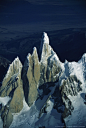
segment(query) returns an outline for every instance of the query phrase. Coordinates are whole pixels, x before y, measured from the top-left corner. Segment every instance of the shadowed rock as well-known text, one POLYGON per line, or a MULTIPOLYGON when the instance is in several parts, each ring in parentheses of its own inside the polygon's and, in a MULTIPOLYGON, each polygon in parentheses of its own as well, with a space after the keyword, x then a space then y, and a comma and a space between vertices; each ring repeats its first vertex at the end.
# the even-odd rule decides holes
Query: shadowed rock
POLYGON ((69 95, 74 96, 75 96, 79 93, 78 92, 82 90, 82 88, 81 84, 82 84, 80 80, 78 80, 78 78, 74 75, 70 76, 66 79, 68 80, 64 80, 63 79, 62 84, 59 88, 61 91, 62 98, 63 102, 65 105, 65 109, 63 114, 63 118, 67 117, 67 116, 71 115, 71 113, 74 108, 71 101, 68 97, 69 95))

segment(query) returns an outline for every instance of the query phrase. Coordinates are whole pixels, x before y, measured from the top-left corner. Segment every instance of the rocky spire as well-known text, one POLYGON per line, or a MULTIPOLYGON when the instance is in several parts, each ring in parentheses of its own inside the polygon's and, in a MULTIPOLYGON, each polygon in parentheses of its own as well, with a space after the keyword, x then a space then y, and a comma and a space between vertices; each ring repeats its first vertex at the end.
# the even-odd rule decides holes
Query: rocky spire
POLYGON ((57 80, 58 79, 58 75, 61 69, 60 64, 59 58, 58 58, 56 54, 53 50, 49 44, 49 39, 47 35, 48 34, 44 32, 43 34, 40 48, 42 52, 41 55, 41 59, 39 63, 39 60, 36 48, 33 49, 33 54, 28 54, 28 55, 25 61, 23 69, 23 78, 22 76, 24 85, 24 91, 26 102, 27 102, 29 106, 31 106, 33 102, 37 99, 38 95, 38 93, 37 88, 43 84, 47 82, 53 82, 57 80))
POLYGON ((11 97, 12 99, 9 105, 10 107, 11 112, 18 112, 22 109, 23 105, 23 89, 22 85, 23 86, 21 78, 22 65, 18 57, 10 64, 10 65, 6 75, 4 79, 3 78, 2 86, 0 90, 0 96, 4 97, 7 96, 11 97), (20 107, 19 105, 20 103, 20 107))
POLYGON ((23 84, 21 78, 22 65, 18 57, 10 64, 10 65, 6 75, 4 79, 3 80, 2 85, 0 89, 0 97, 6 97, 6 96, 10 97, 10 99, 8 103, 6 104, 8 105, 3 106, 3 108, 1 110, 1 115, 3 122, 3 127, 9 128, 10 123, 11 123, 13 118, 12 117, 12 113, 17 113, 21 111, 23 107, 23 97, 24 99, 23 90, 23 84))
POLYGON ((40 43, 45 43, 49 44, 49 38, 47 34, 48 33, 43 32, 42 38, 42 42, 40 43))
POLYGON ((41 72, 41 76, 40 83, 43 84, 46 82, 52 82, 57 80, 58 79, 57 75, 60 71, 61 66, 60 63, 59 59, 55 52, 54 52, 52 48, 49 44, 49 39, 46 33, 44 31, 42 38, 41 44, 42 48, 41 59, 40 63, 41 61, 41 69, 40 67, 41 72), (54 77, 55 74, 56 77, 54 77))
MULTIPOLYGON (((41 41, 40 50, 41 60, 43 55, 44 56, 42 53, 44 53, 43 50, 43 45, 46 44, 44 45, 49 45, 49 38, 47 34, 48 33, 43 32, 43 33, 41 41)), ((46 53, 46 48, 45 51, 46 53)))
POLYGON ((23 69, 23 73, 22 77, 24 86, 24 91, 25 99, 29 106, 31 106, 33 103, 37 98, 38 93, 37 90, 38 84, 40 77, 40 63, 38 57, 37 51, 35 47, 33 50, 33 54, 32 55, 30 54, 29 53, 25 61, 23 69))

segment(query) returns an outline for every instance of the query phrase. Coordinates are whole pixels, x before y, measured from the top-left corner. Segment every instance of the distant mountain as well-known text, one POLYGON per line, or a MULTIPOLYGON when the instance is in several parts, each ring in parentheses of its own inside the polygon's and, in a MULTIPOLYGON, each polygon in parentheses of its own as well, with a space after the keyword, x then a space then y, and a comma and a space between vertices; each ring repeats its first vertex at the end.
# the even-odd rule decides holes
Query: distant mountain
POLYGON ((22 64, 18 57, 11 63, 8 70, 6 75, 3 80, 2 85, 0 89, 0 127, 3 128, 44 128, 65 127, 63 126, 70 127, 82 127, 80 126, 86 127, 86 112, 85 114, 86 108, 86 84, 85 86, 86 80, 86 54, 84 54, 80 60, 81 61, 75 62, 68 62, 67 60, 63 63, 60 61, 57 55, 49 44, 49 39, 47 35, 48 34, 44 32, 42 38, 39 52, 40 56, 40 61, 39 59, 36 47, 34 47, 32 55, 29 53, 26 58, 26 59, 23 66, 22 64))

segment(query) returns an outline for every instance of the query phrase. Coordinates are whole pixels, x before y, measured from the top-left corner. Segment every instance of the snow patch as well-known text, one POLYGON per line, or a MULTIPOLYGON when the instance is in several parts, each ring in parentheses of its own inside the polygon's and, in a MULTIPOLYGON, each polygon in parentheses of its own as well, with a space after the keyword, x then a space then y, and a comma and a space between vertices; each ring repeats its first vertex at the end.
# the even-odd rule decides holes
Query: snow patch
POLYGON ((0 97, 0 102, 3 106, 7 105, 7 104, 10 100, 11 98, 8 96, 4 97, 0 97))
POLYGON ((49 43, 49 39, 47 33, 43 32, 42 41, 44 43, 50 44, 49 43))
POLYGON ((13 121, 11 125, 10 124, 10 128, 25 128, 29 127, 30 128, 34 128, 35 122, 36 122, 38 118, 38 114, 39 112, 37 110, 35 105, 33 104, 30 108, 25 101, 24 99, 23 101, 23 108, 20 112, 16 114, 17 113, 13 113, 13 121))
POLYGON ((52 101, 50 100, 47 102, 48 106, 46 110, 48 113, 51 112, 52 108, 53 110, 54 102, 53 104, 54 100, 52 101))
POLYGON ((69 96, 70 100, 71 100, 74 107, 74 109, 71 115, 64 119, 67 127, 69 126, 82 127, 86 127, 86 112, 85 114, 86 110, 86 105, 84 103, 84 99, 81 97, 82 93, 84 94, 85 93, 81 92, 80 93, 79 92, 77 96, 69 96))

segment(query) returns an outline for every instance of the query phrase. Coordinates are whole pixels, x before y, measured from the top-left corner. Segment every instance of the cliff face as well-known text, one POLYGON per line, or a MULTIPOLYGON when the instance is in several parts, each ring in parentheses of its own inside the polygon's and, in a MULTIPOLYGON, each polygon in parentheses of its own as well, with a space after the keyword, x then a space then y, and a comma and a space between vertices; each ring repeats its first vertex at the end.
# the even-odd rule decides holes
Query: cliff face
MULTIPOLYGON (((38 114, 37 120, 32 123, 35 128, 35 125, 41 125, 39 120, 43 119, 42 115, 44 114, 42 113, 48 113, 52 111, 56 110, 57 114, 60 113, 62 117, 66 124, 65 118, 67 118, 74 110, 74 106, 72 103, 70 96, 75 97, 73 96, 77 96, 79 92, 83 90, 84 85, 83 84, 83 79, 85 79, 86 74, 82 71, 85 70, 85 54, 82 58, 82 60, 77 63, 74 62, 72 63, 65 61, 65 63, 61 63, 58 57, 49 44, 49 39, 46 33, 44 32, 42 37, 40 49, 40 56, 41 56, 40 60, 39 60, 36 47, 33 50, 33 54, 28 54, 25 61, 23 67, 18 57, 10 64, 9 68, 5 77, 3 80, 2 85, 0 89, 0 101, 1 105, 0 110, 1 116, 3 123, 3 127, 5 128, 9 128, 13 120, 13 114, 11 113, 17 113, 19 112, 24 108, 23 99, 25 99, 25 101, 31 109, 35 109, 33 105, 34 105, 35 102, 35 107, 37 108, 38 114), (4 103, 3 105, 2 98, 4 98, 8 97, 8 102, 4 103), (39 103, 41 104, 39 106, 38 102, 39 103), (51 106, 49 109, 49 105, 51 106)), ((32 127, 31 123, 28 127, 32 127)), ((51 118, 51 115, 53 116, 53 114, 48 116, 51 118)), ((53 127, 54 123, 50 126, 53 127)), ((46 114, 45 114, 47 119, 48 118, 46 114)), ((61 120, 60 118, 60 121, 62 124, 61 120)), ((56 115, 55 116, 57 119, 56 115)))
POLYGON ((81 91, 82 91, 82 87, 81 84, 82 84, 80 80, 79 81, 75 75, 72 75, 68 77, 67 80, 63 80, 62 83, 62 84, 59 89, 61 90, 62 99, 65 105, 65 109, 63 115, 62 114, 63 118, 64 118, 70 115, 71 115, 72 111, 74 108, 71 101, 68 96, 70 96, 68 95, 74 96, 78 95, 78 92, 81 91))
POLYGON ((31 56, 29 53, 25 61, 23 69, 23 73, 24 87, 24 92, 26 97, 25 97, 27 102, 30 107, 37 98, 38 97, 38 93, 37 88, 43 84, 47 82, 56 82, 54 81, 58 80, 58 75, 61 70, 61 67, 60 62, 56 54, 53 50, 49 44, 49 39, 46 33, 43 33, 43 37, 42 38, 40 50, 41 58, 40 63, 38 58, 37 49, 35 48, 33 49, 33 53, 31 56), (27 89, 28 87, 28 91, 27 89))
POLYGON ((1 114, 2 120, 3 118, 4 127, 9 127, 9 126, 12 121, 12 113, 16 113, 21 111, 20 110, 23 108, 23 96, 24 98, 23 91, 23 84, 21 79, 21 75, 22 65, 18 57, 11 63, 13 64, 10 64, 9 68, 5 77, 3 80, 2 85, 0 89, 0 96, 3 97, 9 96, 10 98, 10 99, 6 106, 2 107, 1 114), (9 111, 7 112, 4 111, 9 111))
POLYGON ((40 63, 39 62, 37 52, 35 47, 32 55, 32 57, 29 53, 25 61, 23 69, 23 73, 21 74, 23 74, 22 78, 24 82, 24 89, 25 99, 29 106, 31 106, 33 103, 37 98, 38 92, 37 93, 37 88, 40 77, 40 63))
POLYGON ((9 68, 5 77, 3 80, 1 89, 0 93, 2 97, 10 96, 11 98, 10 104, 10 108, 11 112, 18 112, 22 109, 23 105, 23 86, 21 78, 21 75, 22 65, 18 57, 11 63, 13 64, 10 64, 9 68))

